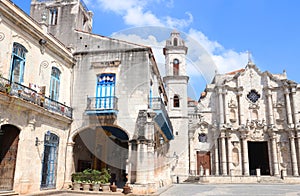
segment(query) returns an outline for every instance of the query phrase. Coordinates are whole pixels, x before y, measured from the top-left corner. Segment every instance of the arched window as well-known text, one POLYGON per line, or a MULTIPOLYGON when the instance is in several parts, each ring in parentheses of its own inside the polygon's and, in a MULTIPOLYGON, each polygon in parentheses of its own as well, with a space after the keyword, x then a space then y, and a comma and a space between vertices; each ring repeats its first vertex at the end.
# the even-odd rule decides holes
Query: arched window
POLYGON ((173 62, 173 75, 175 76, 179 75, 179 60, 178 59, 174 59, 173 62))
POLYGON ((180 107, 179 95, 178 97, 178 95, 174 95, 173 100, 173 107, 180 107))
POLYGON ((60 82, 60 77, 61 73, 59 69, 55 67, 52 67, 51 77, 50 86, 50 98, 53 100, 58 101, 59 96, 60 82))
POLYGON ((49 131, 45 134, 44 139, 44 154, 42 166, 42 173, 41 188, 55 188, 56 186, 57 166, 58 150, 59 142, 59 137, 49 131))
POLYGON ((198 138, 199 142, 203 143, 207 142, 207 135, 203 133, 199 134, 198 138))
POLYGON ((11 64, 10 81, 15 82, 22 83, 24 80, 24 76, 25 62, 27 50, 26 49, 23 45, 20 44, 15 42, 13 45, 12 60, 11 64))
POLYGON ((115 74, 113 73, 105 73, 97 76, 97 81, 96 100, 96 108, 105 109, 113 109, 115 105, 114 100, 115 102, 115 79, 116 81, 115 74))
POLYGON ((178 44, 178 39, 176 38, 174 38, 173 43, 174 46, 177 46, 178 44))

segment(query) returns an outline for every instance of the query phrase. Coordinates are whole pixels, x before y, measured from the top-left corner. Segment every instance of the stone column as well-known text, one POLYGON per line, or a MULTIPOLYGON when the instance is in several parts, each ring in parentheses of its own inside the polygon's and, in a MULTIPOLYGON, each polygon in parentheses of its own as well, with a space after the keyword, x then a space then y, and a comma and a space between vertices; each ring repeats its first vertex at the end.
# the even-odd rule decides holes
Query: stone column
POLYGON ((72 178, 71 176, 74 171, 75 173, 74 162, 74 153, 73 153, 75 142, 71 141, 70 140, 67 144, 66 155, 66 174, 65 174, 66 176, 64 184, 65 189, 66 188, 73 183, 71 178, 72 178))
POLYGON ((287 88, 285 88, 284 91, 286 101, 286 105, 287 115, 288 125, 289 125, 293 124, 292 115, 291 106, 289 94, 289 89, 287 88))
POLYGON ((290 138, 291 154, 292 166, 293 172, 293 176, 299 176, 298 169, 297 160, 296 151, 294 137, 294 133, 290 133, 290 138))
POLYGON ((224 124, 224 111, 223 98, 222 89, 220 86, 218 90, 219 102, 219 107, 220 123, 221 125, 224 124))
POLYGON ((239 125, 245 125, 244 117, 244 113, 243 108, 241 102, 242 92, 238 92, 237 96, 238 102, 238 107, 239 113, 238 111, 239 118, 238 116, 239 121, 239 125))
POLYGON ((242 134, 241 138, 242 140, 242 151, 243 155, 242 153, 243 167, 243 173, 245 176, 249 176, 249 167, 248 152, 247 137, 247 135, 246 134, 242 134))
POLYGON ((220 139, 221 137, 221 155, 222 161, 221 159, 222 163, 222 175, 228 175, 227 170, 226 154, 226 149, 225 132, 221 132, 220 139))
POLYGON ((129 183, 131 183, 131 173, 132 167, 131 169, 132 162, 132 158, 131 153, 132 155, 132 143, 130 142, 128 142, 128 157, 126 165, 127 181, 129 183))
POLYGON ((137 154, 136 171, 136 184, 147 184, 147 172, 146 172, 148 167, 147 162, 148 164, 147 155, 147 149, 146 140, 138 140, 137 145, 137 154))
POLYGON ((231 137, 231 133, 229 132, 227 132, 227 149, 228 161, 227 159, 228 171, 229 175, 231 175, 232 165, 232 148, 231 137))
POLYGON ((215 150, 214 148, 215 152, 215 175, 220 175, 219 170, 219 152, 218 147, 219 147, 218 143, 218 139, 216 139, 215 142, 215 150))
POLYGON ((276 144, 277 142, 276 137, 277 139, 276 135, 277 134, 272 132, 270 135, 271 144, 272 148, 273 166, 273 175, 275 176, 279 176, 279 167, 278 163, 277 148, 276 144))
POLYGON ((147 111, 147 127, 146 125, 147 132, 146 136, 147 142, 147 167, 148 165, 147 172, 148 176, 147 181, 149 183, 154 183, 154 169, 155 165, 154 154, 154 137, 155 129, 154 118, 156 115, 156 113, 152 110, 151 109, 147 111))
POLYGON ((299 163, 300 157, 300 148, 299 150, 300 144, 300 133, 298 130, 297 133, 297 143, 298 149, 297 153, 298 157, 298 170, 300 175, 300 161, 299 163))
POLYGON ((193 145, 193 134, 191 133, 189 133, 189 156, 190 162, 189 160, 190 164, 190 174, 192 175, 196 175, 196 168, 195 159, 193 145))
POLYGON ((223 109, 225 109, 224 112, 224 118, 225 116, 224 122, 225 124, 230 123, 229 118, 230 118, 229 115, 228 108, 227 110, 228 106, 227 108, 228 102, 226 94, 227 96, 227 89, 224 89, 223 92, 224 96, 223 100, 224 98, 223 102, 224 101, 223 105, 223 109))
POLYGON ((274 120, 273 111, 272 98, 272 94, 270 89, 266 89, 265 88, 267 97, 268 105, 268 117, 269 123, 270 125, 274 125, 274 120))

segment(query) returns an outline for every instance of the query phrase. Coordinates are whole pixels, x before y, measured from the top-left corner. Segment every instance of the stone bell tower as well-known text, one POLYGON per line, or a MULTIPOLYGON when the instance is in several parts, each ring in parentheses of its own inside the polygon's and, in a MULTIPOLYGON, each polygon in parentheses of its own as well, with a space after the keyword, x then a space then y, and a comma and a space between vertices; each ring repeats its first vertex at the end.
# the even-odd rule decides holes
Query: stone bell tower
POLYGON ((169 156, 171 160, 171 175, 181 182, 186 179, 189 173, 188 144, 188 117, 187 94, 187 87, 189 78, 186 72, 186 56, 188 48, 186 47, 183 39, 181 38, 180 33, 175 30, 171 32, 171 34, 168 40, 166 40, 166 45, 163 50, 165 57, 165 65, 166 75, 163 79, 166 86, 166 89, 169 101, 167 106, 168 112, 173 128, 174 140, 170 141, 170 145, 169 156))

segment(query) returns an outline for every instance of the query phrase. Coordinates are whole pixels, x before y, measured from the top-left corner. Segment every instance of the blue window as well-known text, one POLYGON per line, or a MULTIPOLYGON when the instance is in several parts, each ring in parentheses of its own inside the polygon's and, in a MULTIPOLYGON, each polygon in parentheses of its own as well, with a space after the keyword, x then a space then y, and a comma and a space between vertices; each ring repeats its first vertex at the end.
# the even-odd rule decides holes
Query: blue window
POLYGON ((57 162, 58 153, 59 137, 49 131, 45 134, 44 141, 44 153, 42 167, 42 171, 41 188, 55 188, 56 184, 57 162))
POLYGON ((13 46, 12 58, 10 76, 10 81, 13 82, 23 83, 24 81, 24 75, 25 63, 26 55, 27 51, 25 47, 18 43, 14 43, 13 46))
POLYGON ((51 77, 50 86, 50 98, 53 100, 58 101, 59 96, 60 82, 60 77, 61 73, 60 70, 55 67, 52 67, 51 77))
POLYGON ((97 80, 96 99, 96 108, 105 109, 113 109, 115 104, 114 102, 115 98, 115 74, 111 73, 104 73, 106 74, 101 74, 97 76, 97 80))

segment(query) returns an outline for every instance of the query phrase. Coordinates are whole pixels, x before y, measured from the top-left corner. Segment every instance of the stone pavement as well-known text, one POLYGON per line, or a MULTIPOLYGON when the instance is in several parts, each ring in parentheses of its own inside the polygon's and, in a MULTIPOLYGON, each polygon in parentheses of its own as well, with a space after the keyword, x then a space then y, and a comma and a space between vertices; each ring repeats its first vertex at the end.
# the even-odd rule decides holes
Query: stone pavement
POLYGON ((160 194, 160 196, 224 196, 282 196, 300 196, 300 184, 173 184, 172 186, 160 194))

